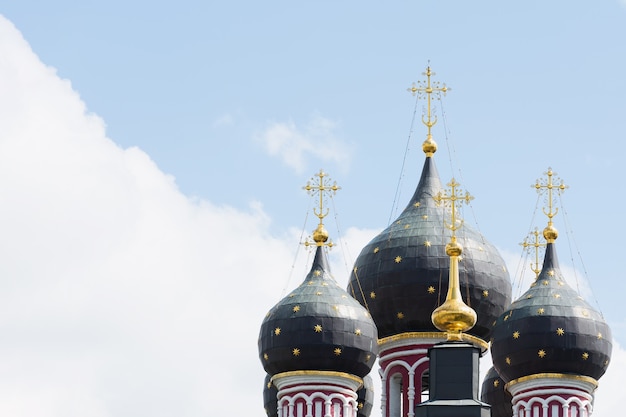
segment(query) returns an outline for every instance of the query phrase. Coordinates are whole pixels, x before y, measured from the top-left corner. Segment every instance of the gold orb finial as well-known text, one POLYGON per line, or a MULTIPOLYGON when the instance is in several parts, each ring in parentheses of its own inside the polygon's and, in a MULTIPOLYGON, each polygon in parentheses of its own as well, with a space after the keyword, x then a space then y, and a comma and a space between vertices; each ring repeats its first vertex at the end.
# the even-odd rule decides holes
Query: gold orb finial
POLYGON ((324 225, 320 223, 317 227, 313 233, 313 239, 318 245, 319 246, 323 245, 324 243, 328 241, 329 235, 328 231, 325 229, 324 225))
POLYGON ((437 150, 437 145, 435 141, 433 140, 432 135, 428 134, 427 139, 423 142, 422 147, 423 152, 425 153, 427 157, 432 157, 437 150))
POLYGON ((543 236, 548 243, 554 243, 554 242, 558 237, 558 230, 553 225, 551 221, 550 223, 543 231, 543 236))

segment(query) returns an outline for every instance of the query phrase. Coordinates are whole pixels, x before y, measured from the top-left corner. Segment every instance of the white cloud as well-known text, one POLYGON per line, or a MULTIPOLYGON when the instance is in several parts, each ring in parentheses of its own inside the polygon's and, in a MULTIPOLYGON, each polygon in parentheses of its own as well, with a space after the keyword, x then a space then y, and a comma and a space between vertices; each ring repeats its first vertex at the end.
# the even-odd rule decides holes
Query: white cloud
POLYGON ((257 138, 264 146, 269 155, 278 157, 286 165, 298 173, 304 172, 308 167, 312 159, 320 162, 336 164, 338 168, 345 171, 349 166, 351 158, 352 146, 346 142, 335 136, 336 123, 321 116, 314 116, 302 130, 292 122, 276 123, 270 124, 257 138))
MULTIPOLYGON (((121 149, 106 137, 103 120, 90 114, 68 81, 60 80, 54 70, 42 64, 9 21, 0 18, 0 415, 19 417, 97 417, 262 415, 263 370, 257 356, 256 344, 259 326, 267 310, 277 302, 289 276, 293 276, 289 285, 294 288, 304 276, 301 264, 292 272, 294 240, 275 237, 270 233, 270 220, 256 203, 244 210, 190 199, 179 192, 173 179, 162 172, 140 148, 121 149)), ((271 125, 261 136, 265 143, 290 166, 300 171, 309 162, 304 154, 310 152, 318 159, 344 164, 349 161, 349 147, 333 136, 334 123, 319 117, 301 132, 291 123, 271 125)), ((333 261, 339 283, 348 282, 342 264, 349 265, 376 231, 347 230, 348 261, 333 261)), ((626 370, 623 351, 619 348, 609 371, 616 378, 626 370)), ((607 399, 619 385, 608 383, 601 386, 602 400, 615 412, 617 405, 607 399)), ((599 417, 603 406, 597 403, 599 417)))

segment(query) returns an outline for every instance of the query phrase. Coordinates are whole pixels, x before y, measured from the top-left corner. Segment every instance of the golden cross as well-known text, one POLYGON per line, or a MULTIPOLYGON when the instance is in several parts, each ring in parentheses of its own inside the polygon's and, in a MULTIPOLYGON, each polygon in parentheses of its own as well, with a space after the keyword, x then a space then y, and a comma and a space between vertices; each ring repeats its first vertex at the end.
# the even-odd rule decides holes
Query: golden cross
POLYGON ((549 167, 548 170, 545 174, 547 175, 547 180, 541 181, 538 179, 534 185, 532 185, 540 194, 544 189, 548 189, 548 211, 546 212, 545 206, 543 209, 543 213, 549 218, 548 227, 552 226, 552 219, 558 212, 558 207, 555 208, 553 205, 553 190, 556 190, 557 194, 561 194, 567 187, 558 177, 554 179, 561 183, 553 183, 553 176, 556 175, 549 167))
POLYGON ((441 84, 438 82, 431 82, 431 76, 436 74, 430 70, 432 69, 428 65, 426 72, 422 74, 427 77, 427 81, 418 81, 418 83, 413 83, 411 87, 407 89, 413 95, 418 94, 418 98, 422 98, 424 94, 426 95, 427 107, 426 119, 424 119, 424 115, 422 115, 422 123, 428 127, 428 135, 431 135, 431 128, 436 124, 437 120, 436 114, 432 119, 431 110, 431 102, 432 94, 435 93, 436 95, 435 99, 441 100, 441 92, 444 96, 450 89, 444 84, 446 83, 441 84))
MULTIPOLYGON (((332 242, 325 243, 328 239, 328 234, 323 225, 323 218, 327 216, 329 212, 328 207, 324 212, 324 198, 327 194, 332 197, 341 187, 337 186, 336 182, 330 183, 330 179, 324 171, 320 169, 319 173, 312 177, 303 188, 307 191, 309 195, 315 196, 317 194, 319 197, 319 209, 314 208, 313 211, 315 215, 319 218, 319 223, 316 230, 313 233, 313 240, 316 242, 317 246, 333 246, 332 242)), ((305 242, 305 245, 307 246, 311 243, 305 242)))
POLYGON ((540 234, 537 228, 533 231, 535 232, 531 232, 524 240, 521 244, 524 249, 528 251, 530 247, 534 247, 535 251, 535 259, 534 268, 532 261, 530 265, 532 270, 536 275, 535 279, 537 279, 541 270, 539 263, 539 248, 547 246, 545 242, 540 242, 540 234), (528 239, 532 234, 534 237, 534 242, 529 242, 528 239))
POLYGON ((448 201, 451 208, 451 223, 446 225, 453 233, 453 237, 455 237, 455 233, 463 224, 463 220, 456 218, 456 206, 457 202, 465 202, 467 205, 474 197, 467 192, 463 195, 461 190, 457 189, 460 184, 456 182, 453 177, 449 184, 447 184, 450 188, 450 193, 448 194, 440 191, 432 198, 439 204, 443 201, 445 206, 448 201))

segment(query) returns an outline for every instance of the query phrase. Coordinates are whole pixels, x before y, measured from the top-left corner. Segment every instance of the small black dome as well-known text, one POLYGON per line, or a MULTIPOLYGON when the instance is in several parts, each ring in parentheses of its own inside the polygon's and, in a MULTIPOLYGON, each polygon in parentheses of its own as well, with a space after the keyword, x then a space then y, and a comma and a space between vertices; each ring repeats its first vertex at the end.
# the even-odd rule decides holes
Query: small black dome
POLYGON ((264 382, 263 399, 264 403, 264 407, 267 417, 278 417, 278 402, 277 398, 278 390, 275 385, 271 381, 271 376, 267 374, 264 382))
POLYGON ((311 270, 303 283, 268 312, 261 326, 258 344, 260 358, 267 373, 271 375, 289 371, 305 370, 345 372, 362 378, 369 373, 378 353, 378 336, 375 324, 368 312, 339 286, 331 276, 325 251, 320 245, 317 250, 311 270))
POLYGON ((499 376, 494 367, 491 367, 487 373, 483 382, 481 390, 481 401, 491 405, 491 417, 512 417, 513 413, 512 408, 512 396, 505 388, 505 383, 499 376))
POLYGON ((363 385, 357 392, 357 417, 370 417, 373 406, 374 400, 374 388, 372 378, 368 375, 363 378, 363 385))
MULTIPOLYGON (((431 320, 431 312, 444 301, 447 291, 450 260, 444 249, 452 234, 444 225, 444 210, 432 199, 443 189, 433 159, 427 156, 418 186, 410 202, 395 222, 365 246, 357 259, 350 278, 348 292, 370 311, 376 323, 380 338, 407 332, 438 332, 431 320)), ((511 285, 505 264, 498 252, 482 235, 466 225, 458 231, 458 240, 464 249, 459 267, 461 290, 464 300, 476 311, 478 318, 476 325, 468 333, 488 341, 495 319, 509 306, 511 299, 511 285)))
POLYGON ((554 243, 548 243, 541 273, 528 291, 512 304, 510 309, 500 316, 494 329, 491 350, 493 362, 500 376, 507 382, 526 376, 541 373, 555 373, 579 375, 599 379, 606 371, 610 358, 612 346, 610 329, 601 315, 588 304, 565 281, 559 268, 554 243))

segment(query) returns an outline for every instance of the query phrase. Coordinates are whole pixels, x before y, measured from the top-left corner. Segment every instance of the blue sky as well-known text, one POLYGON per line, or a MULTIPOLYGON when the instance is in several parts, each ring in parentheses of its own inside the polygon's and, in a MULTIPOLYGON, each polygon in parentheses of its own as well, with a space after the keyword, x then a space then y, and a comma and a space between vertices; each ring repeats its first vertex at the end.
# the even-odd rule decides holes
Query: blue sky
MULTIPOLYGON (((153 301, 141 300, 145 316, 165 320, 164 329, 181 332, 174 320, 183 305, 196 306, 188 312, 202 337, 190 330, 169 348, 152 352, 156 364, 167 351, 182 353, 193 342, 209 351, 216 336, 207 324, 229 309, 220 303, 207 308, 199 295, 241 291, 225 281, 238 281, 253 294, 240 320, 251 322, 244 333, 256 332, 265 311, 304 276, 306 265, 291 271, 300 231, 311 202, 301 186, 322 167, 343 187, 335 202, 343 238, 351 243, 346 261, 335 251, 337 280, 347 282, 347 271, 362 245, 388 223, 399 178, 401 192, 397 202, 402 209, 416 185, 423 158, 420 147, 426 133, 422 124, 411 125, 416 100, 406 90, 429 65, 452 90, 436 108, 439 121, 433 133, 440 147, 435 159, 444 182, 454 175, 475 198, 466 219, 502 251, 514 273, 522 240, 532 228, 546 225, 540 206, 532 223, 538 197, 530 186, 551 166, 569 186, 555 224, 562 234, 557 244, 562 265, 572 265, 589 284, 620 345, 626 344, 626 319, 620 306, 625 289, 620 259, 626 248, 623 241, 621 169, 626 127, 626 54, 626 3, 618 1, 584 2, 392 2, 384 5, 371 2, 178 2, 169 6, 150 2, 25 1, 2 5, 1 100, 4 115, 3 184, 5 275, 22 277, 5 285, 6 299, 25 306, 46 300, 58 315, 54 329, 76 315, 95 321, 114 315, 107 306, 116 306, 150 329, 130 300, 133 294, 147 294, 153 301), (80 288, 100 300, 113 299, 96 312, 77 297, 77 305, 61 314, 68 301, 62 288, 80 288), (186 289, 162 311, 156 303, 176 288, 169 276, 186 289), (49 273, 50 291, 34 299, 28 293, 49 273), (24 270, 19 262, 34 256, 48 259, 24 270), (33 226, 36 245, 23 234, 33 226), (22 105, 43 96, 41 107, 22 105), (158 283, 150 286, 145 264, 158 283), (86 283, 82 276, 100 277, 102 281, 86 283), (27 57, 29 47, 42 63, 27 57), (242 257, 256 270, 241 267, 242 257), (409 141, 405 170, 400 171, 409 141), (81 260, 70 268, 66 259, 81 260)), ((83 386, 92 415, 117 415, 133 404, 145 412, 168 414, 165 405, 150 410, 147 389, 126 398, 112 387, 120 381, 100 370, 113 366, 105 358, 123 358, 132 375, 142 374, 140 356, 124 356, 114 348, 101 355, 91 348, 80 351, 89 365, 80 378, 94 382, 83 386)), ((58 410, 42 414, 18 400, 27 394, 14 387, 14 415, 72 415, 61 399, 75 396, 70 378, 55 391, 41 381, 41 398, 58 398, 42 409, 58 410)), ((211 372, 210 363, 198 351, 197 362, 168 367, 149 379, 202 380, 187 390, 218 389, 192 371, 211 372)), ((254 333, 237 354, 258 369, 254 333)), ((160 337, 156 329, 127 345, 138 353, 160 337)), ((114 340, 130 321, 102 320, 114 340)), ((54 369, 69 360, 32 353, 54 369)), ((35 338, 42 321, 35 315, 25 325, 35 338)), ((202 415, 204 405, 190 406, 185 415, 202 415)), ((16 337, 13 366, 23 359, 16 337)), ((5 317, 21 317, 19 311, 5 307, 5 317)), ((173 386, 156 384, 155 391, 174 392, 173 386)), ((608 399, 597 403, 599 417, 608 399)), ((215 321, 216 328, 238 326, 215 321)), ((29 387, 28 373, 17 367, 29 387)), ((44 381, 33 368, 32 379, 44 381)), ((315 227, 309 215, 308 232, 315 227)))

